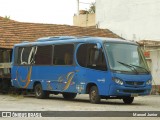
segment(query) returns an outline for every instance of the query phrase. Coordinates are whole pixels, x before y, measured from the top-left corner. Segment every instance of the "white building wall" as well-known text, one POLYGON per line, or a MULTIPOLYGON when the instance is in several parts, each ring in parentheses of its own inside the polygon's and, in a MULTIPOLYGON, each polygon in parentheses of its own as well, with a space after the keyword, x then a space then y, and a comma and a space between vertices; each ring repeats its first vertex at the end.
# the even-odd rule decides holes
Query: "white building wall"
POLYGON ((160 50, 152 50, 154 51, 150 51, 150 57, 152 61, 151 62, 151 67, 150 65, 152 74, 153 80, 153 85, 160 85, 160 50))
POLYGON ((114 32, 115 33, 123 37, 124 38, 132 40, 142 40, 146 39, 153 40, 160 39, 160 0, 96 0, 96 23, 99 27, 100 28, 107 28, 114 32))

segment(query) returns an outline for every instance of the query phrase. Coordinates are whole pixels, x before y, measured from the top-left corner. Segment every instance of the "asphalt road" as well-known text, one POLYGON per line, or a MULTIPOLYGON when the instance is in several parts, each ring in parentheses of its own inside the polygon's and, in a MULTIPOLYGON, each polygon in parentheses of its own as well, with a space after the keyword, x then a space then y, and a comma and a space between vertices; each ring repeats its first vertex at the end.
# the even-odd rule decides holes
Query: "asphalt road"
MULTIPOLYGON (((62 96, 63 95, 51 95, 50 98, 46 99, 37 99, 33 96, 12 95, 0 95, 0 111, 121 111, 119 112, 128 111, 160 111, 160 95, 154 95, 142 97, 136 97, 134 101, 131 105, 125 105, 122 100, 110 100, 112 99, 105 100, 101 100, 101 104, 90 104, 88 95, 77 95, 77 97, 73 100, 64 100, 62 96)), ((129 117, 110 117, 109 116, 110 120, 115 119, 134 119, 153 120, 157 119, 158 120, 160 117, 133 117, 127 118, 129 117)), ((53 119, 59 119, 63 120, 68 119, 74 120, 76 119, 81 120, 82 118, 82 117, 54 117, 50 118, 48 117, 46 118, 34 118, 35 120, 42 119, 53 119)), ((83 120, 89 120, 87 119, 97 120, 102 119, 100 120, 105 120, 108 118, 104 117, 83 117, 83 118, 83 120)), ((31 119, 29 118, 0 118, 1 119, 14 119, 16 120, 21 119, 25 120, 26 119, 31 119)), ((63 112, 62 114, 69 114, 64 112, 63 112)), ((78 116, 78 112, 77 115, 78 116)))

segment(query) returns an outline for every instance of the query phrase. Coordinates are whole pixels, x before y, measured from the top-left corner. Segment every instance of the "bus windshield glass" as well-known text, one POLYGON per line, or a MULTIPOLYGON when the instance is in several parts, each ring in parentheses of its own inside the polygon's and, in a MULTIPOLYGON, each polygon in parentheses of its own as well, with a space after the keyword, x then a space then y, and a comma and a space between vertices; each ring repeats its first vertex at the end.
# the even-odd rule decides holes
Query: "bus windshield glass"
POLYGON ((139 46, 133 44, 115 43, 111 42, 113 43, 105 43, 105 47, 108 58, 109 64, 111 70, 119 72, 132 73, 140 74, 145 73, 143 74, 149 73, 149 69, 146 62, 142 52, 139 46))

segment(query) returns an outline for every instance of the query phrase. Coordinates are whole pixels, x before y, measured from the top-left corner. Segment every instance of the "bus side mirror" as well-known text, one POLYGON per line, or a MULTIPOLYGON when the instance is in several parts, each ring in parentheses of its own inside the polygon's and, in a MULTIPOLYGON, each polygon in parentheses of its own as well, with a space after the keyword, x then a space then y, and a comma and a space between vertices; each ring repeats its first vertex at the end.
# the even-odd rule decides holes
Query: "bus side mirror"
POLYGON ((101 49, 101 44, 99 43, 97 43, 96 46, 97 49, 101 49))

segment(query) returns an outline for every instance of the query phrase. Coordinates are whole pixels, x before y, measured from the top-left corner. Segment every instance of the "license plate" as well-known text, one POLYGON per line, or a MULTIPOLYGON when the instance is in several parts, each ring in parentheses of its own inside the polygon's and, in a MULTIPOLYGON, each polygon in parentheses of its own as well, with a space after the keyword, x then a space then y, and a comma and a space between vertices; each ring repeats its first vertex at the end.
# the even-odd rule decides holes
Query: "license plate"
POLYGON ((131 94, 131 97, 137 97, 139 95, 137 94, 131 94))

